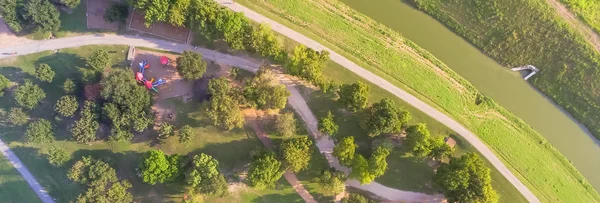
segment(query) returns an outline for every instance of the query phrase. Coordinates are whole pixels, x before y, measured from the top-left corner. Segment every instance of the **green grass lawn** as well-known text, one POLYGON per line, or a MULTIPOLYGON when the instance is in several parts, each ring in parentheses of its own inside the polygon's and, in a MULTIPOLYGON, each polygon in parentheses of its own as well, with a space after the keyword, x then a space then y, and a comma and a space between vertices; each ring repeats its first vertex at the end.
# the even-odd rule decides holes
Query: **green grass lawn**
MULTIPOLYGON (((78 79, 77 70, 85 65, 82 58, 90 55, 95 49, 103 49, 109 52, 111 59, 116 66, 122 66, 128 46, 87 46, 71 49, 62 49, 59 53, 43 52, 0 61, 0 72, 14 82, 20 82, 24 79, 30 79, 41 86, 45 91, 47 96, 38 108, 29 113, 32 118, 43 118, 54 122, 56 141, 52 144, 39 145, 26 143, 24 136, 25 127, 11 127, 4 125, 0 126, 0 137, 8 143, 11 148, 24 164, 57 202, 72 202, 82 190, 82 186, 67 179, 66 175, 69 168, 77 160, 72 160, 63 167, 54 167, 50 165, 43 154, 52 146, 60 146, 72 154, 75 159, 89 155, 107 160, 117 170, 117 174, 120 178, 129 180, 133 186, 131 190, 135 200, 139 202, 179 202, 189 189, 180 184, 158 184, 154 186, 142 183, 135 170, 144 152, 153 149, 160 149, 169 154, 174 153, 192 155, 205 152, 219 160, 221 170, 229 180, 236 181, 237 179, 234 169, 245 167, 249 161, 250 152, 263 146, 248 128, 224 132, 213 127, 206 122, 206 117, 197 102, 183 103, 179 97, 160 101, 161 105, 172 109, 177 115, 175 120, 171 121, 177 127, 187 124, 193 127, 196 136, 188 147, 179 144, 176 136, 159 141, 155 140, 157 133, 151 130, 136 136, 131 143, 123 143, 111 144, 100 140, 90 145, 79 144, 70 140, 70 136, 67 130, 71 120, 55 121, 53 108, 56 100, 64 94, 60 86, 66 78, 78 79), (57 74, 51 84, 43 84, 32 76, 35 65, 39 63, 48 63, 57 74)), ((205 202, 297 202, 303 201, 283 178, 276 188, 258 191, 245 187, 225 198, 206 197, 205 202)), ((17 199, 24 200, 35 195, 24 194, 30 190, 25 184, 23 188, 16 182, 13 186, 0 188, 0 199, 6 200, 17 199), (4 188, 23 190, 6 196, 4 188)), ((0 98, 0 108, 3 112, 15 105, 10 93, 0 98)), ((0 174, 0 182, 18 181, 14 169, 7 167, 13 170, 0 174)), ((4 172, 3 163, 0 159, 0 171, 4 172)))
MULTIPOLYGON (((519 179, 542 201, 554 201, 587 202, 600 201, 600 196, 566 158, 552 146, 538 133, 520 119, 494 102, 488 99, 481 103, 477 102, 478 91, 468 82, 430 54, 406 39, 402 38, 398 33, 378 23, 335 0, 313 1, 289 0, 240 0, 236 1, 317 41, 343 55, 356 63, 447 113, 481 138, 519 179)), ((538 46, 545 43, 538 42, 539 45, 531 44, 511 47, 512 54, 523 54, 517 60, 523 60, 525 56, 534 55, 539 59, 526 63, 539 62, 541 57, 548 62, 572 57, 575 52, 554 56, 539 54, 539 50, 549 50, 538 46), (539 47, 524 53, 525 46, 539 47)), ((574 36, 568 32, 556 33, 534 31, 528 27, 528 32, 522 34, 542 34, 549 36, 560 35, 564 37, 574 36)), ((519 16, 535 19, 548 16, 547 13, 531 16, 511 13, 503 16, 519 16)), ((521 10, 530 9, 531 5, 513 5, 521 10)), ((564 50, 559 46, 561 42, 554 42, 552 50, 564 50)), ((534 83, 538 84, 544 79, 534 78, 534 83)), ((511 22, 506 27, 514 27, 518 22, 511 22)), ((480 31, 494 31, 499 29, 485 28, 480 31)), ((585 74, 581 71, 570 71, 577 72, 582 76, 596 74, 585 74)), ((460 13, 470 14, 474 13, 462 9, 460 13)), ((589 52, 578 52, 589 57, 589 52)), ((560 83, 554 78, 548 82, 560 83)), ((579 100, 591 104, 591 100, 579 100)), ((570 80, 574 85, 581 82, 570 80)), ((589 81, 597 79, 586 76, 589 81)), ((572 85, 564 83, 561 88, 572 85)), ((588 90, 587 86, 578 88, 588 90)), ((565 46, 566 50, 574 46, 565 46)), ((585 109, 591 113, 595 110, 585 109)), ((585 67, 596 67, 589 64, 585 67)), ((580 95, 588 94, 581 91, 580 95)), ((526 35, 519 39, 527 38, 526 35)))
POLYGON ((42 202, 38 197, 28 185, 18 172, 8 161, 4 156, 0 156, 0 199, 4 202, 10 203, 29 202, 42 202))
POLYGON ((56 36, 59 37, 65 37, 75 35, 82 33, 87 32, 87 19, 86 15, 87 5, 86 7, 87 0, 82 0, 79 6, 73 9, 71 15, 65 12, 61 12, 60 15, 61 26, 59 30, 53 34, 56 36))
POLYGON ((563 3, 568 6, 570 10, 571 10, 579 17, 592 27, 596 32, 600 33, 600 1, 590 0, 559 0, 563 3))

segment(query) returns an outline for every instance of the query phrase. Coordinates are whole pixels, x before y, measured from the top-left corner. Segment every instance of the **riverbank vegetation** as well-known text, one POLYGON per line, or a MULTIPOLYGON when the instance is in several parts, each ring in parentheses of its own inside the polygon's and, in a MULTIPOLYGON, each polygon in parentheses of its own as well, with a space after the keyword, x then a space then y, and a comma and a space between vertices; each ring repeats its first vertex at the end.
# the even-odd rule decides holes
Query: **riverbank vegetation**
POLYGON ((568 6, 570 10, 574 11, 577 16, 582 19, 594 29, 598 33, 600 33, 600 2, 593 0, 559 0, 568 6))
MULTIPOLYGON (((238 0, 237 2, 245 5, 314 39, 358 64, 449 114, 480 137, 512 171, 525 184, 543 201, 599 201, 600 197, 578 171, 553 147, 547 143, 545 139, 520 119, 501 107, 493 101, 479 94, 474 87, 430 54, 400 36, 395 32, 354 11, 341 3, 332 0, 322 1, 301 1, 297 0, 285 1, 238 0)), ((539 50, 526 54, 539 56, 539 50)), ((516 53, 523 53, 518 50, 512 50, 516 53)), ((486 32, 491 29, 481 29, 486 32)))

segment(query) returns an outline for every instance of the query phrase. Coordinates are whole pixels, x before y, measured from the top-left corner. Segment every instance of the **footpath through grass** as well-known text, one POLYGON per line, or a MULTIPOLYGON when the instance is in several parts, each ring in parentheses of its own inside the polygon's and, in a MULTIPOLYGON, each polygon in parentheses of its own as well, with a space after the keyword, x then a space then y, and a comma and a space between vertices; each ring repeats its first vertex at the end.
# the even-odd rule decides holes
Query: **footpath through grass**
MULTIPOLYGON (((300 0, 238 0, 238 2, 266 16, 300 32, 343 55, 356 63, 447 113, 480 137, 521 181, 532 190, 541 201, 595 202, 600 200, 600 196, 566 158, 552 146, 538 133, 520 119, 491 100, 480 96, 474 87, 433 56, 402 37, 394 31, 378 23, 335 0, 304 1, 300 0)), ((515 54, 524 54, 547 57, 539 53, 540 49, 526 53, 517 47, 512 47, 515 54)), ((545 30, 540 31, 545 35, 556 35, 545 30)), ((562 54, 559 59, 569 58, 570 54, 562 54)), ((515 8, 526 9, 528 5, 514 6, 515 8)), ((541 30, 528 30, 527 34, 532 34, 541 30)), ((544 16, 526 16, 532 18, 539 18, 544 16)), ((462 13, 473 13, 463 9, 462 13)), ((489 31, 493 29, 482 29, 482 31, 489 31)), ((554 47, 558 51, 564 48, 554 47)), ((549 62, 553 59, 544 58, 549 62)))
POLYGON ((596 32, 600 33, 600 1, 594 0, 559 0, 563 3, 579 17, 585 22, 593 28, 596 32))

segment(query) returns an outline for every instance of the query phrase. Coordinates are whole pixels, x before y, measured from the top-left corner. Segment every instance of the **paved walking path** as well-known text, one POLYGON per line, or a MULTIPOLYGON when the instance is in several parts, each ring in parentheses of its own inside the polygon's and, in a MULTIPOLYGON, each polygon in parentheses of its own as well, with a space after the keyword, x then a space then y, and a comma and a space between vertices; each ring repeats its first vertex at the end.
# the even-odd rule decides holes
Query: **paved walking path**
POLYGON ((43 189, 43 188, 38 182, 35 178, 23 164, 20 160, 10 149, 1 139, 0 142, 0 151, 17 170, 25 180, 38 196, 44 203, 55 203, 52 197, 48 195, 47 191, 43 189))
MULTIPOLYGON (((294 173, 288 170, 284 173, 284 177, 288 182, 303 199, 307 203, 317 203, 313 196, 309 193, 299 181, 294 173)), ((273 145, 271 141, 267 136, 266 132, 254 118, 250 118, 245 120, 249 123, 254 131, 265 147, 272 150, 273 149, 273 145)))
POLYGON ((306 46, 316 50, 327 50, 330 54, 330 59, 372 83, 393 94, 426 114, 442 123, 463 137, 487 159, 488 159, 497 170, 514 185, 529 202, 541 202, 535 196, 496 156, 477 136, 459 123, 435 108, 425 103, 414 96, 399 88, 382 78, 368 71, 334 51, 303 35, 245 7, 239 4, 230 2, 226 2, 226 0, 216 0, 218 2, 234 11, 244 13, 250 19, 259 23, 269 24, 273 30, 282 34, 306 46))

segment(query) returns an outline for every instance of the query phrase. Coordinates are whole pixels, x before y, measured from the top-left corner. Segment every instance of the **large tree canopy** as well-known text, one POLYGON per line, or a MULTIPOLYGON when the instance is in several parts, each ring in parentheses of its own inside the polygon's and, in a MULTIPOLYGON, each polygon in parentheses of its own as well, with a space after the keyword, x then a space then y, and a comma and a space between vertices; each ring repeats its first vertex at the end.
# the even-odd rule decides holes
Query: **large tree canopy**
POLYGON ((368 106, 368 99, 370 87, 366 84, 359 81, 351 84, 343 84, 339 91, 339 98, 338 102, 339 102, 349 110, 353 112, 356 112, 368 106))
POLYGON ((76 110, 78 109, 79 105, 75 96, 71 95, 65 95, 60 98, 57 102, 55 106, 55 111, 59 113, 61 115, 65 117, 72 117, 76 110))
POLYGON ((270 152, 264 152, 255 157, 250 164, 248 175, 248 180, 251 186, 255 187, 260 189, 267 188, 274 186, 275 182, 280 179, 284 172, 281 167, 282 163, 276 159, 274 153, 270 152))
POLYGON ((30 123, 26 132, 28 142, 39 143, 49 143, 54 141, 54 135, 52 125, 50 122, 44 119, 39 119, 39 120, 32 123, 30 123))
POLYGON ((75 141, 82 143, 86 143, 91 142, 96 140, 96 133, 99 127, 98 119, 98 115, 95 103, 90 101, 86 101, 83 108, 80 113, 80 120, 76 121, 74 125, 70 130, 72 136, 75 141))
POLYGON ((224 39, 229 45, 232 49, 239 50, 244 50, 252 28, 248 20, 243 13, 235 12, 228 10, 222 10, 217 17, 215 24, 216 28, 222 35, 224 39))
POLYGON ((442 163, 433 179, 435 184, 437 184, 442 190, 444 195, 448 200, 450 202, 498 202, 498 196, 496 192, 492 187, 491 182, 490 170, 484 166, 483 162, 475 153, 468 153, 458 158, 452 158, 449 163, 442 163))
POLYGON ((48 64, 41 64, 37 66, 35 70, 35 75, 40 81, 51 82, 52 82, 53 79, 55 75, 55 73, 48 64))
POLYGON ((87 65, 92 69, 99 72, 110 66, 110 58, 108 54, 109 53, 104 50, 101 49, 94 51, 86 60, 87 65))
POLYGON ((23 107, 30 110, 36 108, 40 101, 46 97, 46 95, 44 91, 37 85, 26 79, 25 83, 17 88, 14 93, 14 97, 17 103, 18 104, 23 107))
POLYGON ((181 27, 184 26, 185 23, 188 18, 188 9, 190 5, 190 0, 174 0, 176 1, 172 1, 172 3, 170 6, 168 14, 169 14, 168 18, 168 22, 173 25, 181 27))
POLYGON ((140 165, 141 174, 144 182, 153 185, 157 183, 164 183, 168 179, 169 179, 171 174, 168 174, 167 172, 170 165, 164 153, 160 150, 151 150, 146 153, 140 165))
POLYGON ((317 84, 321 82, 322 78, 322 71, 329 59, 329 53, 325 51, 316 51, 312 49, 308 48, 303 45, 299 45, 295 47, 289 58, 289 62, 284 66, 287 72, 292 75, 298 76, 309 81, 317 84))
POLYGON ((88 187, 86 191, 78 196, 77 203, 96 202, 121 202, 126 203, 133 202, 133 196, 127 191, 132 185, 127 181, 119 181, 116 175, 116 170, 104 161, 92 159, 91 157, 83 157, 82 160, 77 161, 68 172, 67 177, 75 182, 83 184, 88 187))
POLYGON ((206 63, 202 59, 202 55, 199 53, 191 51, 184 51, 181 56, 177 58, 177 63, 176 68, 180 76, 186 80, 194 80, 202 78, 206 71, 206 63))
POLYGON ((266 110, 267 109, 279 109, 284 108, 288 98, 291 94, 287 90, 284 85, 280 84, 273 73, 269 69, 261 68, 257 73, 251 80, 246 83, 244 90, 244 94, 247 100, 252 104, 260 109, 266 110))
POLYGON ((30 23, 36 29, 44 31, 57 31, 60 27, 61 22, 59 18, 60 14, 56 8, 49 1, 45 0, 29 0, 25 6, 24 10, 20 11, 23 19, 30 23))
POLYGON ((318 130, 327 134, 331 136, 335 135, 338 131, 339 127, 335 122, 334 119, 334 115, 330 112, 332 111, 328 111, 327 115, 324 117, 319 117, 318 130))
POLYGON ((284 56, 283 45, 282 40, 276 36, 274 32, 271 29, 268 24, 261 23, 257 29, 253 29, 251 34, 252 38, 251 42, 251 46, 247 47, 253 51, 264 57, 269 57, 275 60, 280 60, 284 56))
POLYGON ((432 146, 430 142, 431 138, 429 131, 424 123, 420 123, 412 126, 406 129, 407 135, 405 140, 405 144, 408 149, 417 157, 424 157, 428 156, 431 152, 432 148, 430 147, 432 146))
POLYGON ((363 121, 363 126, 370 136, 374 137, 383 134, 398 133, 402 130, 402 126, 406 124, 411 118, 410 113, 407 111, 399 107, 391 99, 385 98, 379 102, 372 105, 368 111, 366 116, 366 120, 363 121))
POLYGON ((354 137, 352 136, 342 138, 334 147, 333 152, 333 156, 335 156, 339 160, 341 164, 347 166, 351 166, 353 162, 353 159, 355 155, 355 151, 358 146, 358 145, 354 143, 354 137))
POLYGON ((295 172, 299 172, 307 168, 312 157, 312 141, 306 136, 299 138, 286 140, 282 143, 280 147, 281 151, 281 155, 285 164, 291 171, 295 172))
POLYGON ((144 16, 145 22, 146 27, 150 27, 153 23, 161 21, 166 21, 169 14, 168 11, 169 11, 170 1, 168 0, 132 0, 131 2, 134 8, 140 9, 144 12, 144 16))
POLYGON ((203 153, 199 154, 200 155, 195 155, 192 161, 192 168, 187 172, 186 177, 187 183, 191 185, 196 190, 204 194, 211 194, 219 196, 222 196, 227 193, 227 188, 228 186, 225 180, 223 175, 219 171, 219 165, 218 161, 211 156, 203 153))
POLYGON ((332 168, 328 170, 324 170, 316 179, 315 177, 315 181, 318 185, 318 189, 323 195, 330 196, 334 196, 338 194, 339 194, 345 190, 345 177, 343 173, 332 168))
POLYGON ((234 128, 241 128, 243 124, 243 118, 239 107, 239 103, 232 96, 231 88, 226 78, 219 78, 217 79, 212 79, 209 81, 209 85, 208 89, 212 96, 211 100, 208 102, 206 112, 207 110, 207 116, 215 126, 225 130, 230 130, 234 128))

